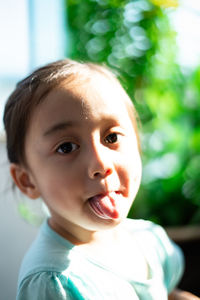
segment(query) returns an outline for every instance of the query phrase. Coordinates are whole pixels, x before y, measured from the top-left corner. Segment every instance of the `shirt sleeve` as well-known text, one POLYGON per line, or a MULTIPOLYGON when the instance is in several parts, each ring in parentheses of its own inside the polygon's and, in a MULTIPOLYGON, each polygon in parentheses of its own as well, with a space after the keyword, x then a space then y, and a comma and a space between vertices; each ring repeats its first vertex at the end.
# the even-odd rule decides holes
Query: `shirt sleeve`
POLYGON ((77 292, 73 288, 72 284, 70 284, 65 276, 59 273, 53 272, 38 272, 38 273, 28 276, 21 284, 18 290, 17 300, 65 300, 84 299, 80 296, 73 294, 77 292))
POLYGON ((161 262, 163 266, 164 274, 164 279, 166 287, 169 293, 176 287, 180 280, 182 276, 184 269, 184 259, 182 251, 167 235, 164 229, 160 226, 154 224, 153 227, 153 231, 157 239, 158 245, 157 249, 161 262))

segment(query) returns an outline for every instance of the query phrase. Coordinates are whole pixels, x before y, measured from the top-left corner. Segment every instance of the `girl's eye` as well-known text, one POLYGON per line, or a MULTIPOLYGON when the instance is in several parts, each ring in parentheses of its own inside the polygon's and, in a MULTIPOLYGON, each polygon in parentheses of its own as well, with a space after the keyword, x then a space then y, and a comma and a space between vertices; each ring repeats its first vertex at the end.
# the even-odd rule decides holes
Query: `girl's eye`
POLYGON ((59 153, 64 154, 68 154, 78 149, 78 145, 74 143, 70 142, 66 142, 62 144, 57 148, 56 152, 57 151, 59 153))
POLYGON ((105 138, 105 142, 111 144, 116 143, 118 140, 118 134, 116 133, 112 133, 110 134, 105 138))

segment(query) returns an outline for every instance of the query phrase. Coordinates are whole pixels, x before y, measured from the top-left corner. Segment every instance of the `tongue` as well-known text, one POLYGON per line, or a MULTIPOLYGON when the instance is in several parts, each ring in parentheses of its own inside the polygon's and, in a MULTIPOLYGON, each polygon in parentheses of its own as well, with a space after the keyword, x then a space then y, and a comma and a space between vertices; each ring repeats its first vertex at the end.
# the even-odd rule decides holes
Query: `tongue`
POLYGON ((119 196, 115 193, 112 193, 108 195, 98 195, 93 197, 89 199, 89 202, 91 207, 95 213, 97 215, 102 218, 107 219, 116 219, 119 217, 119 213, 116 206, 116 197, 119 196))

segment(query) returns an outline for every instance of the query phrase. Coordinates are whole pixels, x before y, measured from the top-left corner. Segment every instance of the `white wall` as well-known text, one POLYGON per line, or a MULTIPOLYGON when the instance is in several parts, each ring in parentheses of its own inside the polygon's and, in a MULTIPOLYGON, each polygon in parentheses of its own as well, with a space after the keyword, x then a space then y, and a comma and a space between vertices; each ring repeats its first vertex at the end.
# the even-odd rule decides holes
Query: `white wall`
MULTIPOLYGON (((3 131, 3 124, 2 119, 5 101, 14 88, 15 84, 38 66, 45 64, 51 61, 64 58, 66 54, 66 31, 65 8, 65 0, 7 0, 5 1, 0 1, 0 136, 3 131)), ((5 144, 0 138, 0 300, 14 300, 16 297, 16 290, 19 267, 23 256, 29 246, 36 235, 38 229, 22 219, 18 212, 20 194, 12 192, 12 182, 9 173, 9 166, 6 153, 5 144)))
POLYGON ((17 210, 17 201, 15 195, 12 191, 11 187, 12 183, 9 173, 9 165, 7 159, 5 148, 5 143, 0 142, 0 300, 14 300, 16 297, 16 290, 18 273, 20 264, 23 256, 25 252, 36 235, 38 228, 25 222, 20 216, 17 210))
POLYGON ((2 118, 5 101, 17 82, 30 73, 31 71, 37 67, 52 61, 64 58, 66 55, 67 43, 66 32, 67 32, 65 0, 8 0, 4 1, 0 1, 0 130, 4 129, 3 128, 2 118))

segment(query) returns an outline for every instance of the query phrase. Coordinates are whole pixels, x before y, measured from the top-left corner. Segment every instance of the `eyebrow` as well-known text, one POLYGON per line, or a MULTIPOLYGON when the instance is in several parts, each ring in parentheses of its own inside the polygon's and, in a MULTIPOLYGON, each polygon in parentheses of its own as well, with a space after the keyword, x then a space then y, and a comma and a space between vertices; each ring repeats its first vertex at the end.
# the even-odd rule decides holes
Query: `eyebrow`
POLYGON ((75 125, 75 123, 71 121, 67 121, 69 122, 63 122, 55 124, 44 132, 43 136, 45 137, 56 133, 57 132, 62 131, 66 129, 75 125))

